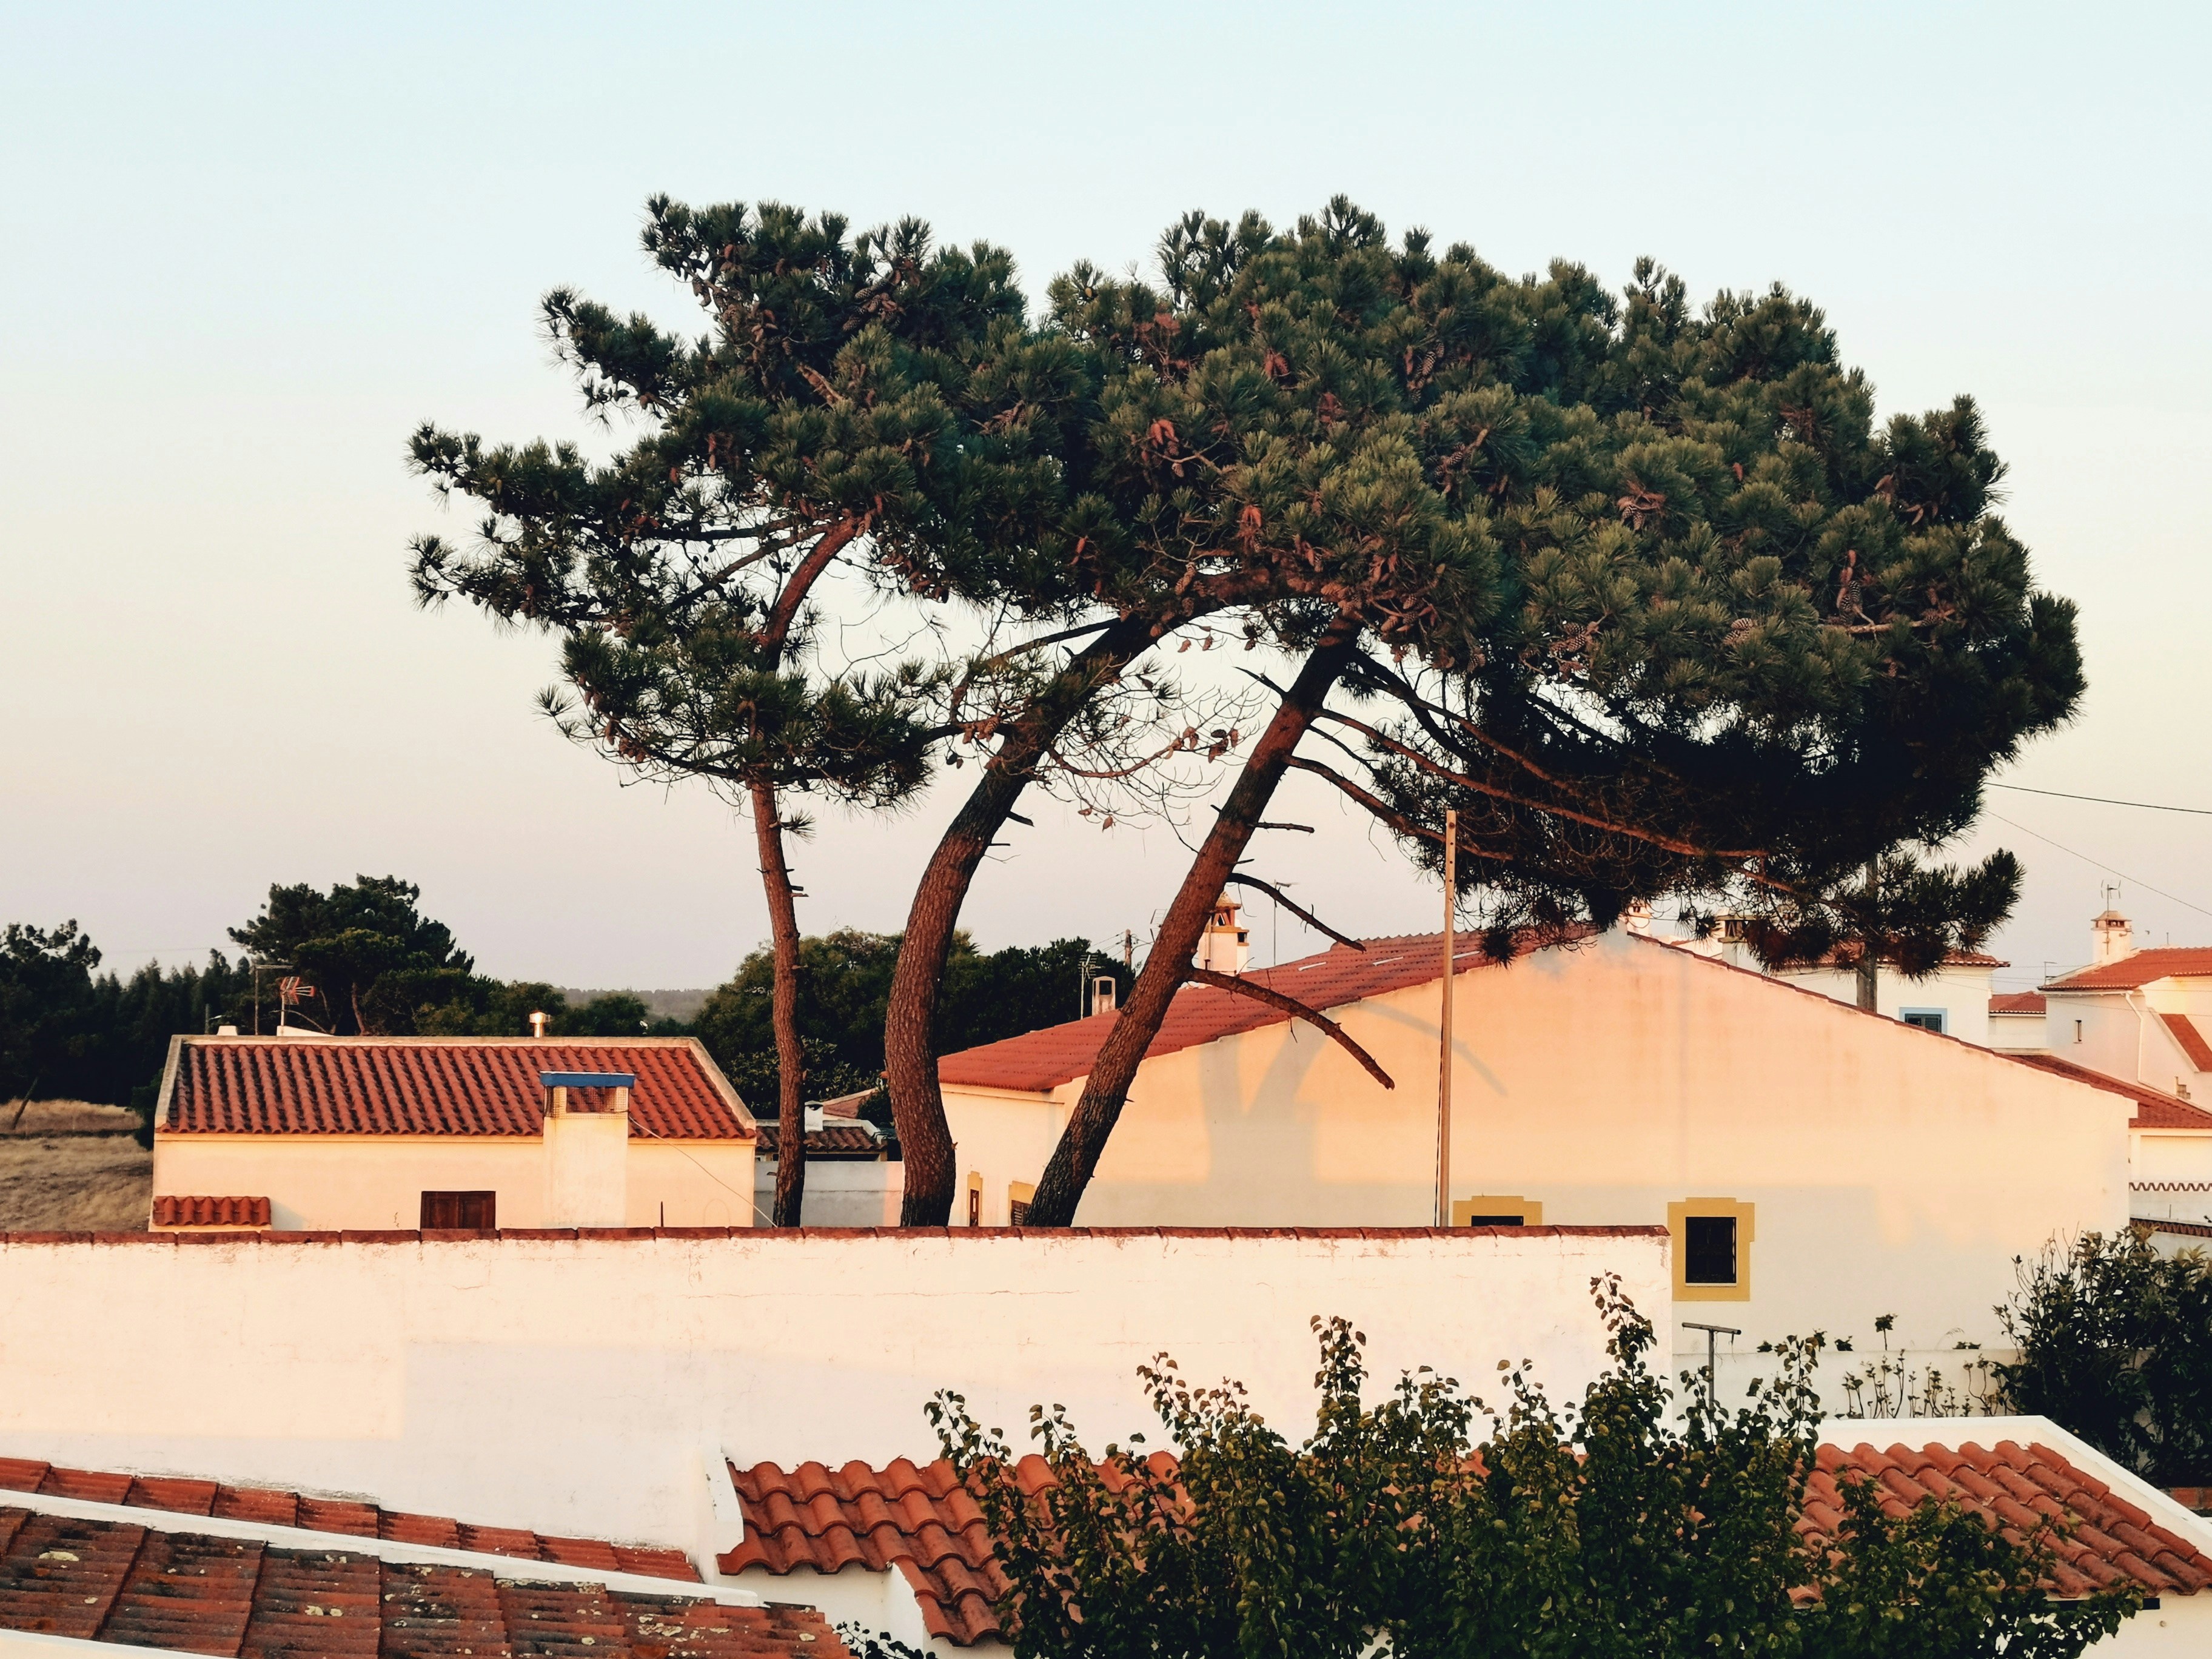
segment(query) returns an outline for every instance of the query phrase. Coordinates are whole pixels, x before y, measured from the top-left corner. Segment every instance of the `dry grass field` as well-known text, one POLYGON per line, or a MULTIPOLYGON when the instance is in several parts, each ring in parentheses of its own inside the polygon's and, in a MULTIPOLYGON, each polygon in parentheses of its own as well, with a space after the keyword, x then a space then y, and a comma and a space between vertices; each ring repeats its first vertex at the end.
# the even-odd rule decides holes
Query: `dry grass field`
POLYGON ((137 1119, 121 1109, 73 1101, 0 1103, 0 1231, 141 1231, 148 1225, 151 1189, 151 1154, 134 1140, 137 1119))

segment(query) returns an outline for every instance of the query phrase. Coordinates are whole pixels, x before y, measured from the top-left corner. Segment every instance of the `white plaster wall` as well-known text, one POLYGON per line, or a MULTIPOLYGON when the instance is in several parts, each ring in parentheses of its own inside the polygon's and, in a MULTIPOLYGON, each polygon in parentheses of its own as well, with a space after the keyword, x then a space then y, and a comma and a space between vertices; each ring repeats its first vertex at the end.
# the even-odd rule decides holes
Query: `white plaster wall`
MULTIPOLYGON (((550 1226, 546 1148, 540 1137, 169 1135, 156 1132, 153 1190, 157 1194, 269 1196, 272 1226, 279 1230, 411 1230, 420 1223, 420 1194, 426 1190, 494 1190, 497 1194, 497 1220, 503 1228, 550 1226)), ((665 1225, 750 1225, 753 1143, 632 1139, 629 1143, 623 1209, 634 1226, 665 1225)))
POLYGON ((2212 1133, 2163 1133, 2144 1131, 2133 1134, 2130 1213, 2137 1218, 2204 1223, 2212 1220, 2212 1133))
POLYGON ((2156 1035, 2145 1030, 2144 1006, 2139 994, 2131 1005, 2127 994, 2117 993, 2050 994, 2046 1018, 2051 1052, 2059 1057, 2109 1075, 2171 1091, 2173 1079, 2169 1075, 2161 1078, 2150 1059, 2154 1042, 2160 1046, 2169 1041, 2162 1028, 2156 1035), (2077 1020, 2081 1027, 2078 1041, 2074 1028, 2077 1020))
POLYGON ((0 1243, 0 1455, 371 1496, 387 1507, 558 1533, 695 1545, 701 1530, 702 1452, 785 1464, 935 1455, 921 1407, 939 1386, 963 1391, 982 1421, 1024 1437, 1031 1403, 1063 1401, 1099 1445, 1147 1425, 1135 1367, 1167 1349, 1198 1379, 1240 1378, 1260 1410, 1295 1436, 1310 1420, 1314 1316, 1344 1313, 1369 1334, 1380 1390, 1405 1367, 1432 1364, 1481 1387, 1499 1358, 1529 1357, 1561 1395, 1576 1395, 1603 1363, 1589 1281, 1615 1272, 1643 1306, 1664 1300, 1666 1241, 1654 1233, 1389 1234, 1365 1237, 739 1232, 709 1236, 308 1243, 254 1235, 120 1243, 0 1243))
MULTIPOLYGON (((1877 1315, 1897 1314, 1900 1345, 1920 1351, 2002 1340, 1993 1309, 2014 1286, 2014 1257, 2085 1227, 2111 1231, 2128 1218, 2128 1100, 1948 1037, 1920 1031, 1663 945, 1620 934, 1460 975, 1456 993, 1453 1194, 1519 1195, 1541 1201, 1546 1223, 1665 1224, 1669 1202, 1718 1196, 1756 1205, 1748 1299, 1680 1304, 1673 1316, 1742 1328, 1741 1369, 1761 1339, 1818 1329, 1870 1339, 1877 1315)), ((1398 1082, 1387 1092, 1311 1027, 1281 1024, 1146 1062, 1078 1218, 1086 1224, 1414 1224, 1432 1218, 1438 987, 1429 985, 1332 1012, 1398 1082)), ((1009 1179, 1034 1180, 1081 1087, 1079 1079, 1042 1097, 946 1089, 962 1181, 981 1170, 989 1220, 1009 1179)), ((1676 1329, 1676 1353, 1703 1360, 1703 1337, 1676 1329)))
MULTIPOLYGON (((896 1226, 899 1222, 903 1191, 903 1164, 894 1160, 817 1160, 808 1164, 802 1210, 804 1225, 813 1226, 858 1227, 896 1226)), ((755 1225, 769 1225, 772 1216, 776 1165, 774 1159, 757 1159, 754 1174, 755 1225)))
MULTIPOLYGON (((1990 1014, 1987 1020, 1990 1047, 2002 1052, 2043 1052, 2049 1048, 2046 1018, 2043 1014, 1990 1014)), ((2067 1027, 2070 1041, 2071 1024, 2067 1027)))
MULTIPOLYGON (((1992 1042, 1988 1007, 1993 972, 1987 967, 1945 966, 1919 981, 1908 980, 1895 970, 1885 969, 1876 974, 1876 1011, 1892 1018, 1900 1018, 1905 1009, 1942 1008, 1947 1012, 1946 1034, 1984 1047, 1992 1042)), ((1828 969, 1790 969, 1775 975, 1787 982, 1856 1006, 1858 988, 1855 973, 1828 969)))

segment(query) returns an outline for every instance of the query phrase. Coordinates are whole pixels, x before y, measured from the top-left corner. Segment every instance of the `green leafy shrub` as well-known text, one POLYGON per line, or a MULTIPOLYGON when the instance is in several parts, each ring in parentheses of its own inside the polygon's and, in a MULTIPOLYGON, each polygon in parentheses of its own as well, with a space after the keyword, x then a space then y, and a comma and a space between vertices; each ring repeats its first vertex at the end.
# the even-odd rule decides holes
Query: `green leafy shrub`
POLYGON ((1863 1659, 2005 1655, 2010 1659, 2068 1659, 2118 1626, 2138 1600, 2131 1587, 2060 1604, 2042 1589, 2051 1559, 2047 1534, 2016 1540, 1959 1508, 1931 1504, 1892 1519, 1871 1484, 1843 1482, 1846 1512, 1832 1539, 1800 1534, 1797 1519, 1819 1421, 1811 1340, 1780 1345, 1777 1372, 1729 1411, 1692 1385, 1677 1395, 1647 1367, 1655 1333, 1611 1280, 1593 1282, 1613 1361, 1574 1407, 1555 1407, 1525 1364, 1503 1367, 1504 1401, 1496 1412, 1429 1370, 1404 1376, 1377 1406, 1365 1405, 1364 1337, 1342 1320, 1315 1321, 1321 1346, 1317 1427, 1295 1447, 1254 1412, 1238 1385, 1194 1389, 1166 1358, 1142 1372, 1176 1456, 1143 1453, 1140 1436, 1094 1460, 1059 1407, 1031 1412, 1040 1460, 1018 1460, 1000 1433, 979 1426, 957 1395, 942 1392, 930 1408, 941 1443, 987 1515, 1009 1585, 999 1605, 1018 1659, 1121 1659, 1167 1655, 1355 1659, 1381 1643, 1402 1659, 1554 1656, 1622 1659, 1753 1653, 1863 1659), (1470 1432, 1480 1413, 1492 1420, 1480 1443, 1470 1432))

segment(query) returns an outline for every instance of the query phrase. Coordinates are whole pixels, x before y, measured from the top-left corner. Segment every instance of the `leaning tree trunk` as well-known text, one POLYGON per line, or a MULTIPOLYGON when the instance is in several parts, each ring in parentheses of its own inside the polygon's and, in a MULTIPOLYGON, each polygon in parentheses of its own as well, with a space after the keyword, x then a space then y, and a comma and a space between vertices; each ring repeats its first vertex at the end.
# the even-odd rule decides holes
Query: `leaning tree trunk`
POLYGON ((762 876, 771 921, 774 961, 772 1021, 779 1074, 777 1170, 770 1224, 780 1228, 801 1225, 805 1169, 804 1048, 798 1024, 799 929, 775 791, 765 782, 755 781, 749 788, 762 876))
POLYGON ((1141 973, 1091 1067, 1085 1088, 1039 1181, 1024 1225, 1070 1226, 1146 1052, 1161 1028, 1176 991, 1191 974, 1192 960, 1210 915, 1301 740, 1356 651, 1357 628, 1340 622, 1304 662, 1254 749, 1167 913, 1141 973))
MULTIPOLYGON (((778 1162, 770 1224, 780 1228, 801 1226, 805 1171, 804 1048, 798 1029, 799 930, 775 788, 763 775, 747 781, 773 942, 772 1028, 778 1057, 778 1162)), ((811 588, 842 550, 860 533, 860 521, 848 519, 825 529, 786 582, 765 620, 757 641, 764 662, 771 670, 779 665, 792 628, 811 588)))
POLYGON ((1142 621, 1126 620, 1109 627, 1069 661, 1041 696, 1007 728, 1000 749, 934 849, 915 891, 894 971, 885 1018, 885 1075, 903 1162, 902 1225, 934 1227, 949 1224, 954 1200, 955 1158, 939 1085, 934 1021, 952 937, 975 871, 1044 757, 1093 694, 1152 644, 1155 629, 1142 621))

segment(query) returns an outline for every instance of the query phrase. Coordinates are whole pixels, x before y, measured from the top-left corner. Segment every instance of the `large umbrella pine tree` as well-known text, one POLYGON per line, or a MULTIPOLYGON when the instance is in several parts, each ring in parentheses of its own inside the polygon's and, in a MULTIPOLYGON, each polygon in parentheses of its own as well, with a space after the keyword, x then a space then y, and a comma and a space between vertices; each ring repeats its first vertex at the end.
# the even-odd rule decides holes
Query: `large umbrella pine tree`
MULTIPOLYGON (((1106 419, 1202 445, 1249 387, 1234 368, 1256 360, 1271 386, 1330 387, 1329 446, 1368 458, 1342 478, 1364 516, 1287 537, 1289 553, 1335 579, 1268 609, 1279 640, 1311 644, 1199 850, 1031 1200, 1031 1224, 1070 1224, 1140 1062, 1190 964, 1207 915, 1285 772, 1316 774, 1437 862, 1443 809, 1461 809, 1458 867, 1497 955, 1667 894, 1750 909, 1754 944, 1771 962, 1800 960, 1843 943, 1923 972, 1953 946, 1977 941, 2010 909, 2019 872, 2002 852, 1969 871, 1924 867, 1917 852, 1953 838, 1973 817, 1986 773, 2070 714, 2083 686, 2071 605, 2033 589, 2024 550, 1990 511, 2000 470, 1970 404, 1877 428, 1865 378, 1843 366, 1819 312, 1780 289, 1690 310, 1681 284, 1644 264, 1623 303, 1571 265, 1540 281, 1507 281, 1461 247, 1437 258, 1419 234, 1392 248, 1373 222, 1343 207, 1231 259, 1218 231, 1193 239, 1160 314, 1183 343, 1181 369, 1137 363, 1103 388, 1106 419)), ((1182 469, 1213 495, 1160 477, 1159 496, 1216 524, 1215 561, 1242 526, 1258 541, 1325 495, 1267 488, 1268 452, 1221 445, 1182 469)), ((1102 331, 1157 303, 1136 293, 1085 299, 1102 331)), ((1125 444, 1131 465, 1159 470, 1159 457, 1125 444)))
MULTIPOLYGON (((774 1221, 798 1224, 804 1183, 804 1063, 796 1013, 799 934, 786 838, 806 825, 787 805, 795 793, 878 807, 904 799, 926 778, 934 671, 915 659, 868 673, 824 669, 811 628, 827 579, 839 561, 890 559, 975 470, 954 406, 984 337, 1019 317, 1022 302, 1003 255, 934 249, 918 224, 848 238, 844 222, 773 206, 691 210, 656 199, 645 234, 646 250, 710 312, 712 331, 690 342, 559 290, 543 302, 545 331, 578 375, 587 409, 629 415, 645 428, 634 445, 599 464, 567 443, 496 447, 426 425, 411 440, 412 462, 441 492, 480 504, 484 516, 466 547, 429 535, 414 544, 413 580, 426 604, 459 595, 496 618, 543 628, 560 637, 566 689, 546 698, 565 729, 641 775, 702 778, 728 790, 749 808, 773 933, 781 1157, 774 1221)), ((959 538, 938 534, 934 562, 963 557, 959 538)))

